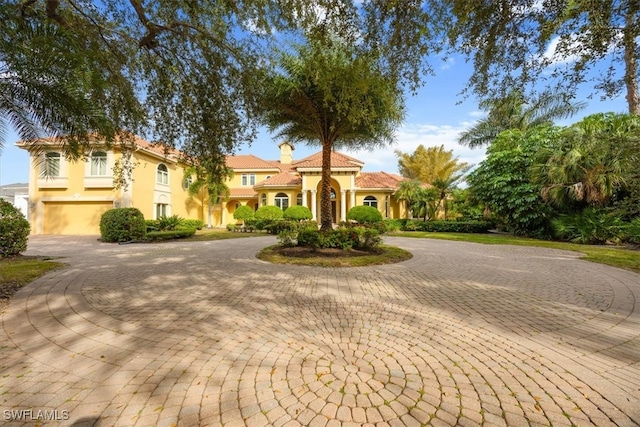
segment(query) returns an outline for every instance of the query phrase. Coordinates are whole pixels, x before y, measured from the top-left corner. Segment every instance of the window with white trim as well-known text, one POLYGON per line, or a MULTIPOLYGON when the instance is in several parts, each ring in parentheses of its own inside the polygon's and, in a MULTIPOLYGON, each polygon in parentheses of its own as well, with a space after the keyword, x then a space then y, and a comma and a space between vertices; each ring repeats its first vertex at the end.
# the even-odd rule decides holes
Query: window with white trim
POLYGON ((103 151, 96 151, 91 154, 90 161, 90 176, 107 176, 107 153, 103 151))
POLYGON ((363 204, 366 206, 370 206, 376 208, 378 207, 378 203, 377 199, 373 196, 366 196, 364 199, 363 204))
POLYGON ((275 205, 283 210, 287 209, 289 206, 289 200, 288 196, 284 193, 277 193, 274 199, 275 205))
POLYGON ((261 196, 261 206, 266 206, 267 204, 267 196, 264 192, 261 196))
POLYGON ((156 204, 156 219, 158 219, 162 217, 166 217, 168 213, 168 204, 161 203, 157 203, 159 204, 156 204))
POLYGON ((159 184, 168 185, 169 183, 169 175, 167 166, 163 164, 159 164, 157 168, 156 181, 159 184))
POLYGON ((298 206, 302 206, 303 204, 303 198, 302 193, 298 193, 296 197, 296 203, 298 206))
POLYGON ((51 177, 61 177, 61 154, 56 152, 49 152, 45 154, 45 159, 42 171, 42 176, 46 178, 51 177))

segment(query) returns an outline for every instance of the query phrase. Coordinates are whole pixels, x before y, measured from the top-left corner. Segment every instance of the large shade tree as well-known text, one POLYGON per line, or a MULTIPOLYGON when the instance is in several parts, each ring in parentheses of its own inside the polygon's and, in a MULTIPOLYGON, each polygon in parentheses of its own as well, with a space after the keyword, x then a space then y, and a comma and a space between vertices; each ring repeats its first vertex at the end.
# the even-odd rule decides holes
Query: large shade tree
POLYGON ((45 135, 67 136, 67 154, 80 155, 93 138, 108 142, 136 133, 175 148, 190 149, 197 146, 192 155, 212 154, 212 163, 224 161, 224 156, 255 135, 253 118, 262 70, 272 64, 269 60, 270 44, 288 36, 322 37, 329 32, 339 35, 357 48, 374 52, 385 60, 380 63, 384 70, 412 89, 421 85, 423 74, 432 71, 427 54, 441 49, 442 43, 431 43, 427 34, 441 34, 436 29, 442 21, 422 7, 421 2, 391 2, 379 0, 316 0, 312 6, 307 0, 246 0, 241 2, 206 0, 159 0, 155 1, 125 0, 5 0, 0 8, 0 131, 0 143, 5 142, 6 130, 15 129, 23 140, 45 135), (191 146, 183 147, 184 141, 190 141, 191 146))
POLYGON ((279 63, 280 69, 266 78, 262 115, 264 123, 279 136, 288 138, 292 142, 302 142, 321 145, 322 149, 321 209, 320 222, 322 231, 332 228, 331 201, 331 153, 336 148, 359 149, 389 144, 394 141, 395 128, 402 122, 404 115, 402 95, 394 77, 384 74, 376 57, 358 52, 341 40, 326 37, 322 42, 311 40, 307 45, 297 45, 295 53, 282 53, 279 63))
POLYGON ((448 22, 455 23, 448 27, 450 46, 454 52, 464 52, 474 63, 474 71, 468 86, 483 99, 500 99, 515 88, 525 91, 537 84, 542 84, 572 98, 579 87, 590 84, 594 92, 608 98, 614 98, 622 94, 626 95, 629 114, 640 115, 640 97, 638 91, 639 70, 638 66, 640 26, 640 4, 634 0, 545 0, 497 1, 454 0, 437 2, 438 11, 449 16, 448 22), (596 67, 604 67, 606 72, 593 72, 596 67))

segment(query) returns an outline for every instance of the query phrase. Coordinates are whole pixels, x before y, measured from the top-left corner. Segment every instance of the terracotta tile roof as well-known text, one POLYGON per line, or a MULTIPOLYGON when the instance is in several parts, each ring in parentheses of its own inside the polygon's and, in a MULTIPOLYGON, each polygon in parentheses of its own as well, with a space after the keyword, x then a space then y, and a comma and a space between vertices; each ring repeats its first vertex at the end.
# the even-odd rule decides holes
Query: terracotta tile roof
POLYGON ((246 198, 257 197, 257 194, 255 190, 251 187, 245 187, 243 188, 231 188, 230 191, 230 198, 246 198))
POLYGON ((226 162, 227 166, 233 169, 280 169, 280 165, 279 162, 271 161, 267 161, 259 158, 254 155, 248 154, 250 155, 242 155, 226 156, 226 162))
MULTIPOLYGON (((332 168, 344 168, 363 167, 364 162, 339 152, 331 152, 331 164, 332 168)), ((292 166, 296 168, 320 168, 322 165, 322 152, 319 152, 312 155, 292 163, 292 166)))
POLYGON ((355 183, 356 187, 363 188, 380 188, 397 189, 400 182, 406 179, 401 176, 384 172, 361 172, 359 176, 356 178, 355 183))
MULTIPOLYGON (((181 158, 182 152, 179 150, 172 148, 165 147, 159 143, 152 143, 137 136, 133 140, 133 144, 138 148, 163 157, 168 157, 181 158)), ((65 145, 65 137, 45 137, 32 141, 18 141, 15 145, 19 147, 42 146, 48 146, 57 147, 65 145)), ((113 145, 129 145, 131 141, 119 141, 117 138, 113 145)), ((96 141, 98 145, 100 145, 100 141, 96 141)))
POLYGON ((268 186, 299 186, 302 184, 302 180, 300 176, 294 173, 289 171, 285 171, 271 177, 257 184, 257 187, 268 186))

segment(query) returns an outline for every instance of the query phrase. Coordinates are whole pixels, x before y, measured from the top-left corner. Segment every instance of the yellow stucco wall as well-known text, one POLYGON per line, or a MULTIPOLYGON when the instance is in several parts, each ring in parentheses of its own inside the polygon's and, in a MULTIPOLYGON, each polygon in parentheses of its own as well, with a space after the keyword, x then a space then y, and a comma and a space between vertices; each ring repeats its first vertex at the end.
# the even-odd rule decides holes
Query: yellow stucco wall
MULTIPOLYGON (((112 207, 137 207, 147 220, 156 218, 158 202, 168 205, 165 214, 208 221, 208 202, 206 196, 190 197, 184 186, 184 165, 170 158, 166 158, 144 150, 134 151, 134 163, 133 180, 125 191, 113 189, 112 167, 121 156, 120 151, 108 151, 108 177, 89 177, 89 169, 85 161, 72 162, 61 159, 61 179, 46 181, 39 178, 41 167, 36 158, 31 158, 29 215, 33 234, 53 233, 58 234, 97 234, 100 214, 112 207), (157 169, 162 162, 168 169, 168 184, 157 183, 157 169)), ((235 198, 221 204, 214 204, 211 209, 212 227, 222 227, 236 222, 233 215, 237 203, 257 209, 262 203, 262 193, 267 196, 266 205, 275 205, 275 195, 282 192, 289 197, 289 206, 297 205, 297 196, 305 190, 303 204, 311 209, 315 204, 315 218, 320 218, 321 171, 302 172, 302 185, 295 188, 288 187, 276 188, 257 188, 257 197, 235 198)), ((376 196, 379 210, 385 218, 402 218, 406 215, 404 203, 394 201, 391 191, 356 189, 353 197, 351 191, 355 187, 356 171, 338 171, 332 174, 331 185, 335 192, 335 221, 345 221, 348 210, 354 206, 363 205, 365 196, 376 196)), ((254 173, 256 184, 276 174, 277 170, 238 170, 226 185, 231 188, 252 188, 248 177, 246 185, 242 186, 242 175, 254 173)))

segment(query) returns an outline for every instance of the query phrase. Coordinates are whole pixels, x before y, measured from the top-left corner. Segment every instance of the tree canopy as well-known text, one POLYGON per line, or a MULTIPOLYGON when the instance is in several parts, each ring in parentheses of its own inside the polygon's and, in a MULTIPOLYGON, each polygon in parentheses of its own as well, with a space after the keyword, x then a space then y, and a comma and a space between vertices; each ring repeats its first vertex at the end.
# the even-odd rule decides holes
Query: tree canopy
POLYGON ((639 71, 637 65, 639 53, 637 39, 640 34, 640 4, 633 0, 601 0, 597 1, 573 0, 539 1, 535 0, 503 1, 454 0, 440 3, 442 13, 450 13, 449 20, 455 23, 448 28, 450 47, 455 51, 463 51, 474 63, 474 72, 469 82, 471 89, 484 99, 501 98, 515 88, 525 93, 532 83, 542 83, 570 98, 574 97, 577 87, 587 82, 591 83, 594 92, 599 92, 603 97, 613 98, 625 92, 629 112, 636 115, 640 114, 638 83, 639 71), (593 72, 596 66, 606 66, 607 72, 593 72))
POLYGON ((401 175, 412 180, 418 180, 422 182, 431 184, 438 179, 450 181, 453 183, 458 182, 466 172, 470 169, 470 165, 464 162, 459 162, 458 158, 454 157, 453 150, 445 150, 444 145, 425 148, 423 145, 419 145, 412 154, 404 153, 398 149, 394 152, 398 158, 398 167, 401 175))
POLYGON ((24 140, 44 135, 65 136, 68 154, 80 155, 91 139, 99 138, 109 143, 134 133, 170 146, 184 149, 189 155, 210 157, 212 165, 223 162, 225 156, 242 143, 251 140, 255 133, 254 115, 263 70, 275 64, 270 58, 271 46, 288 37, 313 40, 325 39, 329 33, 336 34, 353 46, 376 54, 386 74, 393 74, 398 81, 414 89, 420 84, 423 73, 431 71, 426 55, 441 48, 423 37, 437 21, 416 2, 390 2, 379 0, 317 0, 311 8, 306 0, 248 0, 240 3, 223 1, 160 0, 153 2, 134 0, 93 1, 89 0, 5 0, 0 9, 0 72, 0 131, 13 127, 24 140))
POLYGON ((394 77, 383 73, 375 56, 366 55, 350 47, 341 40, 335 40, 332 44, 312 42, 306 45, 298 45, 296 54, 283 53, 280 60, 280 70, 268 76, 265 82, 265 93, 263 97, 262 112, 263 122, 272 131, 277 131, 277 135, 286 137, 292 142, 302 142, 321 145, 322 149, 321 211, 320 220, 322 230, 328 230, 332 227, 331 204, 331 153, 334 148, 371 148, 393 142, 396 128, 404 118, 404 107, 401 92, 394 77))

